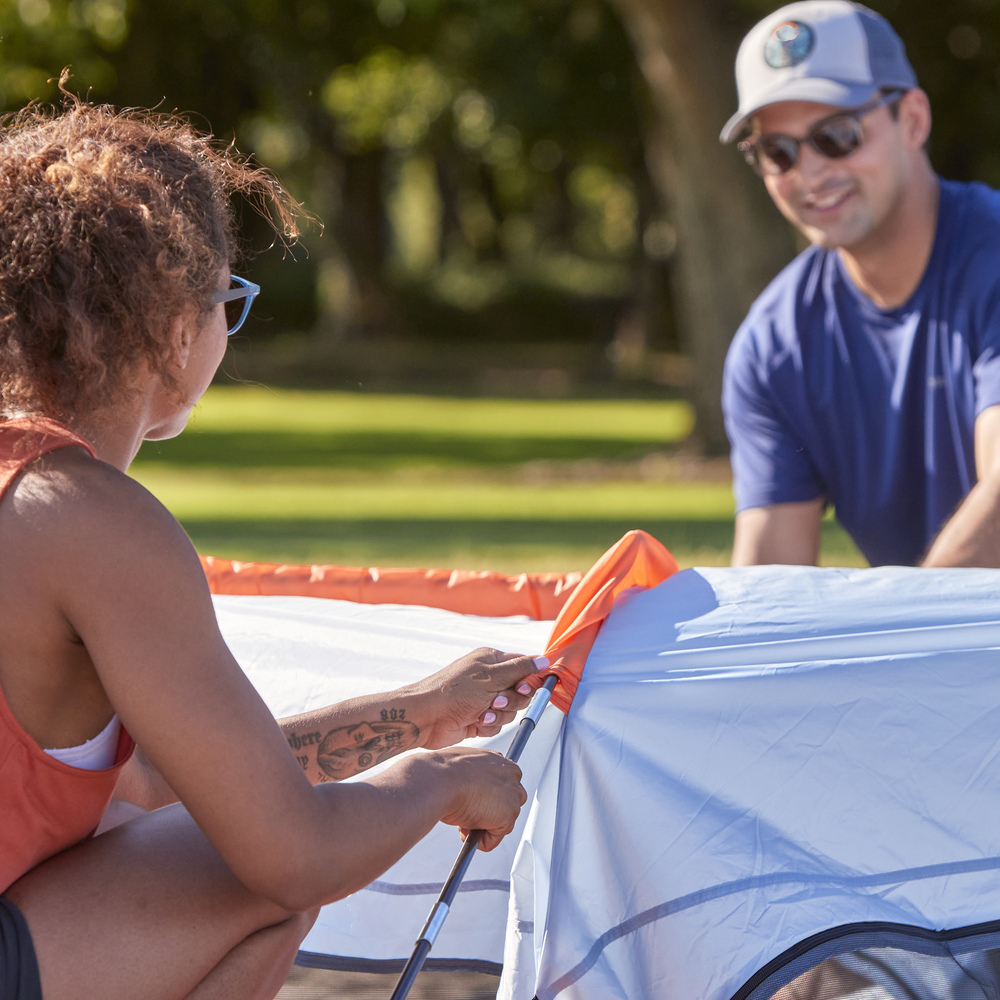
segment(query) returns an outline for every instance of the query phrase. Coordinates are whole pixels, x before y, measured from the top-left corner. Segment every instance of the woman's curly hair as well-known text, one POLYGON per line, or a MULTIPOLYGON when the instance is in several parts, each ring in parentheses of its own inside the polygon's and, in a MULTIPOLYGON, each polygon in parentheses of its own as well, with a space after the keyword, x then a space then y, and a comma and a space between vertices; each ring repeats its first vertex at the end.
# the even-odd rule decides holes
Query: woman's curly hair
POLYGON ((294 238, 300 208, 273 176, 222 147, 180 117, 97 106, 68 95, 66 108, 51 110, 30 107, 0 123, 0 415, 36 411, 59 418, 91 412, 127 396, 137 364, 143 359, 171 386, 175 385, 168 368, 170 324, 185 309, 207 310, 207 298, 219 285, 220 270, 236 253, 236 234, 230 196, 239 191, 273 221, 281 236, 294 238))

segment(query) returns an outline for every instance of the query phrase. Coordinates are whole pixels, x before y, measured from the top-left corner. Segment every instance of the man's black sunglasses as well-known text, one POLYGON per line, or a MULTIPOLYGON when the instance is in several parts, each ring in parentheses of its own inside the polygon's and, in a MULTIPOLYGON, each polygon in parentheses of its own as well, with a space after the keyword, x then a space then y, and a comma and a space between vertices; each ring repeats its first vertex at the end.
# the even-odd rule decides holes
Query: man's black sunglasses
POLYGON ((833 114, 815 123, 803 139, 779 133, 766 134, 739 142, 738 147, 751 167, 760 175, 781 175, 792 169, 798 163, 800 146, 805 143, 822 156, 833 159, 845 157, 857 150, 864 143, 864 133, 861 119, 878 108, 899 101, 906 91, 892 90, 857 108, 833 114))

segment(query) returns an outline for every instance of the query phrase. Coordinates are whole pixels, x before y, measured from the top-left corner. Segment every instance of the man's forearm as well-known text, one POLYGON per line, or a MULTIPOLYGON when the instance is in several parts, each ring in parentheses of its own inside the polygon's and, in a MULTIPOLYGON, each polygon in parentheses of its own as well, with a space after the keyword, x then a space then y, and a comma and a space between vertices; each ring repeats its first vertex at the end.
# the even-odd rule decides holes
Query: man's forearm
POLYGON ((818 499, 812 501, 776 504, 768 507, 747 509, 736 514, 732 566, 745 566, 769 564, 815 565, 818 560, 820 541, 820 527, 824 500, 818 499))
POLYGON ((1000 567, 1000 477, 994 476, 977 484, 945 525, 932 544, 922 563, 926 567, 1000 567))

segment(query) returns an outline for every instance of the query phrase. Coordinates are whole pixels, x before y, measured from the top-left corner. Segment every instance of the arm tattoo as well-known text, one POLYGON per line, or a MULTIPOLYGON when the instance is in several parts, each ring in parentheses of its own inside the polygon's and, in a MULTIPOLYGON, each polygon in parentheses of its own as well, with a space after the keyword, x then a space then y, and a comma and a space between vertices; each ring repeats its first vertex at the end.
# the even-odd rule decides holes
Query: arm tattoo
POLYGON ((286 738, 289 745, 293 750, 297 751, 305 747, 321 742, 321 735, 318 731, 313 733, 297 734, 293 733, 286 738))
POLYGON ((317 750, 317 762, 322 771, 330 777, 338 780, 353 775, 385 760, 392 756, 415 745, 419 735, 419 728, 409 721, 379 721, 362 723, 332 730, 324 737, 317 750))

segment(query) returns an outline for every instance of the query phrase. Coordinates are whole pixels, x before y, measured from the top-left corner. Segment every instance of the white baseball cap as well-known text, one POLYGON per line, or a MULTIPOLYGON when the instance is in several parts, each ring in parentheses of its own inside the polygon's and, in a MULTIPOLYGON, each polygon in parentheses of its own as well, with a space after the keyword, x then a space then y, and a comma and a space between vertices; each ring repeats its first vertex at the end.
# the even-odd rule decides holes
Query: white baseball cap
POLYGON ((724 126, 719 139, 725 144, 736 138, 757 111, 767 105, 785 101, 806 101, 846 108, 862 105, 882 88, 909 89, 918 86, 915 75, 907 59, 901 39, 885 19, 868 8, 848 0, 803 0, 784 6, 758 23, 743 39, 736 60, 736 76, 740 107, 724 126))

